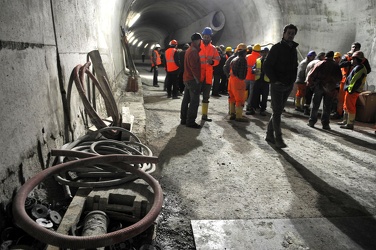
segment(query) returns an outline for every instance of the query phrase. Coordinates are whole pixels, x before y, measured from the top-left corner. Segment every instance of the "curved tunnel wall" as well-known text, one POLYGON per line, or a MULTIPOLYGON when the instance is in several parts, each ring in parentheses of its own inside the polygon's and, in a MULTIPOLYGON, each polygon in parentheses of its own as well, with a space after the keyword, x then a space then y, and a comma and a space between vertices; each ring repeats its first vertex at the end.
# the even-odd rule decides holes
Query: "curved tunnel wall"
MULTIPOLYGON (((248 44, 259 43, 264 44, 277 42, 281 39, 283 26, 288 23, 295 23, 300 28, 295 40, 300 43, 299 50, 303 55, 312 49, 319 51, 335 50, 344 53, 348 51, 352 42, 359 41, 372 67, 376 70, 375 36, 376 22, 376 5, 374 0, 344 1, 329 0, 311 1, 239 0, 230 4, 225 0, 193 0, 188 3, 182 0, 166 1, 139 0, 133 1, 115 0, 111 1, 101 0, 48 1, 36 0, 3 0, 0 12, 0 103, 1 131, 2 143, 0 147, 0 177, 1 203, 9 200, 13 192, 28 178, 42 169, 51 165, 50 149, 59 147, 72 136, 65 128, 63 100, 71 71, 76 65, 86 63, 86 54, 97 48, 101 53, 104 65, 113 87, 117 87, 119 79, 124 78, 124 62, 120 39, 120 25, 124 26, 130 11, 146 11, 134 27, 136 35, 150 44, 157 42, 162 44, 171 37, 178 36, 180 41, 186 41, 193 32, 201 32, 204 26, 210 26, 210 22, 206 24, 199 21, 217 13, 223 13, 223 27, 217 31, 213 38, 214 43, 234 47, 242 41, 248 44)), ((72 116, 73 136, 76 138, 85 132, 83 107, 76 92, 72 101, 72 116)), ((131 48, 134 58, 139 58, 143 48, 131 48)), ((375 79, 373 71, 368 78, 369 87, 375 86, 375 79)))

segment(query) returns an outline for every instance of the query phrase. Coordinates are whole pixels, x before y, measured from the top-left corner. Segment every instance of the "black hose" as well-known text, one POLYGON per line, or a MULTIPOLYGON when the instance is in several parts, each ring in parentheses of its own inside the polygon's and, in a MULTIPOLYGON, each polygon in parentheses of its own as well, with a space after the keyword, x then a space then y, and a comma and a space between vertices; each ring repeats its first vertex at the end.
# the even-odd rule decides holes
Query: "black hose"
POLYGON ((126 165, 122 166, 125 170, 130 172, 139 176, 150 185, 154 193, 154 200, 150 210, 141 220, 130 226, 119 230, 102 235, 94 236, 73 236, 63 235, 39 226, 36 222, 29 217, 25 210, 25 202, 30 192, 45 179, 64 170, 70 170, 78 167, 115 162, 125 162, 130 164, 141 163, 157 163, 157 158, 148 156, 120 155, 108 155, 104 156, 96 156, 60 164, 42 171, 27 181, 18 191, 14 199, 14 205, 12 209, 16 225, 23 229, 26 232, 42 242, 52 245, 65 248, 81 249, 82 248, 86 249, 107 246, 119 243, 131 238, 147 230, 154 222, 161 210, 163 201, 163 195, 162 190, 158 182, 150 175, 136 168, 126 165))

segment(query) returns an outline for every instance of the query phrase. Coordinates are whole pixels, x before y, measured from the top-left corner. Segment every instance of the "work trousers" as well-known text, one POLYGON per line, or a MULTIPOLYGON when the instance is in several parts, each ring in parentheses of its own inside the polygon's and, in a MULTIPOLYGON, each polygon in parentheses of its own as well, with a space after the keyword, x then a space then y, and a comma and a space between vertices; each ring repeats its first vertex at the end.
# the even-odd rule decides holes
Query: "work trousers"
POLYGON ((251 80, 245 80, 246 88, 246 90, 248 90, 247 104, 247 108, 250 108, 251 106, 253 96, 253 92, 255 81, 251 80))
POLYGON ((321 100, 323 100, 323 109, 321 117, 321 122, 324 126, 325 125, 330 123, 330 115, 333 98, 330 94, 326 94, 322 86, 318 85, 314 88, 312 100, 312 108, 310 113, 309 122, 313 124, 317 122, 318 111, 321 103, 321 100))
POLYGON ((199 105, 201 88, 201 84, 198 83, 194 80, 185 82, 184 81, 185 89, 181 106, 181 112, 180 117, 182 121, 186 121, 186 125, 190 125, 194 124, 197 117, 197 114, 199 105))
POLYGON ((156 85, 158 85, 158 68, 154 66, 153 68, 154 72, 153 77, 153 83, 154 87, 156 85))
POLYGON ((267 100, 269 93, 269 83, 266 82, 261 80, 258 80, 254 82, 253 97, 251 100, 251 104, 252 108, 257 109, 255 108, 260 108, 261 111, 265 111, 267 106, 267 100), (261 96, 261 101, 260 99, 261 96))
POLYGON ((202 104, 203 103, 209 103, 210 93, 212 86, 212 84, 207 84, 205 81, 201 83, 201 90, 203 94, 202 104))
POLYGON ((283 84, 280 82, 274 82, 276 83, 271 83, 270 89, 272 114, 269 121, 268 125, 267 130, 268 133, 272 133, 274 132, 276 138, 281 138, 282 134, 281 127, 281 116, 284 109, 285 105, 292 90, 294 85, 292 84, 283 84))
POLYGON ((229 79, 228 88, 229 100, 228 98, 229 103, 235 103, 235 104, 236 107, 240 107, 244 106, 245 100, 245 96, 246 86, 245 81, 240 79, 237 77, 233 75, 231 75, 229 79))
POLYGON ((167 93, 169 97, 172 95, 172 97, 177 97, 178 93, 178 72, 174 72, 174 73, 167 72, 166 79, 166 87, 167 93))

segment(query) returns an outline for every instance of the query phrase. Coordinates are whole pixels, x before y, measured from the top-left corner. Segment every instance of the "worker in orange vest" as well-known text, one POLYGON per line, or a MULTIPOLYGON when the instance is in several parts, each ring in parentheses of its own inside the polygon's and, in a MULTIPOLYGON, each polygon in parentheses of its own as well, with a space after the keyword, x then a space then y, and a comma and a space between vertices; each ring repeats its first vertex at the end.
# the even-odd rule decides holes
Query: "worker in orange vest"
POLYGON ((247 73, 247 63, 246 56, 247 48, 244 43, 240 43, 236 49, 236 56, 230 63, 230 75, 228 84, 229 102, 229 106, 230 120, 235 120, 241 122, 246 122, 249 120, 245 118, 244 119, 242 114, 246 96, 245 94, 246 90, 246 85, 245 81, 247 73))
POLYGON ((260 44, 254 44, 252 48, 252 52, 246 56, 247 62, 247 67, 248 67, 246 79, 245 81, 247 90, 248 90, 246 113, 248 115, 254 115, 255 113, 255 109, 258 107, 252 107, 252 102, 253 90, 255 82, 255 75, 252 71, 252 67, 256 64, 256 60, 261 56, 260 51, 261 53, 261 48, 260 44))
POLYGON ((178 77, 180 64, 179 59, 179 55, 176 48, 177 48, 178 42, 175 40, 171 40, 169 44, 169 48, 165 51, 166 69, 166 86, 168 98, 177 99, 179 99, 178 94, 178 77))
POLYGON ((202 104, 202 120, 211 122, 213 120, 208 118, 208 108, 210 93, 212 85, 213 73, 213 67, 219 64, 220 60, 220 57, 218 52, 214 45, 211 43, 213 32, 210 27, 205 27, 202 33, 202 37, 203 39, 200 46, 200 52, 199 52, 201 67, 201 74, 200 81, 202 84, 202 91, 203 95, 202 104))
POLYGON ((161 59, 159 51, 160 51, 160 45, 158 44, 157 43, 154 47, 154 48, 151 55, 151 71, 154 70, 153 79, 153 86, 155 87, 159 87, 158 82, 158 66, 161 65, 161 59))

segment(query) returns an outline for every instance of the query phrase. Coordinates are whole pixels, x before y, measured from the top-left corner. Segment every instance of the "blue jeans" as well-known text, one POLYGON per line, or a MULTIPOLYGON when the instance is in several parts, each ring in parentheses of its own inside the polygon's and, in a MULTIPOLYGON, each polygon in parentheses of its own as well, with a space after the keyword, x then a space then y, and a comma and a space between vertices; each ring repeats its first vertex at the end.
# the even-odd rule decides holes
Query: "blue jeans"
POLYGON ((285 85, 279 82, 274 82, 276 83, 271 83, 270 87, 271 93, 271 102, 272 114, 269 121, 267 129, 267 133, 274 133, 276 138, 281 138, 282 134, 281 129, 281 116, 284 109, 285 105, 292 90, 294 85, 293 84, 285 85))
POLYGON ((255 81, 247 80, 245 80, 246 86, 246 90, 248 90, 248 96, 246 101, 247 103, 247 108, 251 108, 252 104, 252 100, 253 96, 255 81))

